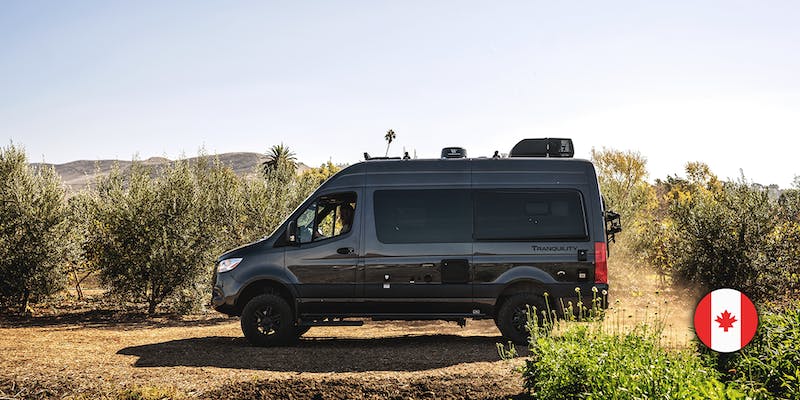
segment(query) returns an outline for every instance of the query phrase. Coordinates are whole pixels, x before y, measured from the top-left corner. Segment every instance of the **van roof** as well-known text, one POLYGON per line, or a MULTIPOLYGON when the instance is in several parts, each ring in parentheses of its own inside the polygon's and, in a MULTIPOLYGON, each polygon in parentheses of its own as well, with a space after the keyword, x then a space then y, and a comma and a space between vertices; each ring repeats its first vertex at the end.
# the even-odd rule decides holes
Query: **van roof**
POLYGON ((590 160, 570 158, 498 158, 424 159, 403 160, 399 159, 363 161, 347 167, 332 177, 328 183, 335 186, 355 184, 361 182, 357 176, 367 175, 368 182, 402 186, 437 182, 441 183, 468 180, 467 176, 473 174, 472 184, 490 185, 494 183, 511 185, 518 184, 525 186, 532 184, 584 184, 596 180, 594 168, 590 160))
POLYGON ((501 166, 510 170, 521 169, 526 169, 526 167, 540 167, 549 168, 558 167, 570 169, 579 168, 578 165, 592 164, 590 160, 571 158, 542 157, 486 158, 482 157, 480 158, 470 158, 448 159, 437 158, 425 159, 375 159, 363 161, 353 165, 365 164, 370 166, 367 170, 373 170, 372 165, 379 166, 379 169, 405 170, 412 171, 421 167, 428 168, 440 168, 444 170, 450 170, 454 168, 464 168, 468 165, 471 165, 473 170, 477 169, 489 168, 501 166))

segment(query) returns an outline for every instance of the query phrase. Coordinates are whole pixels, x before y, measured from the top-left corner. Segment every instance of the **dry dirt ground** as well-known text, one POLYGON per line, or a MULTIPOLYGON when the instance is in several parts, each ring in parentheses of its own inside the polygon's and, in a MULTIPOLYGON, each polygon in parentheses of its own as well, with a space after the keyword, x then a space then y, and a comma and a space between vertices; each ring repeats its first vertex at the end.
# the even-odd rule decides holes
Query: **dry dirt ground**
MULTIPOLYGON (((237 321, 212 312, 203 316, 146 318, 112 311, 92 311, 90 306, 83 311, 72 308, 38 313, 27 319, 0 319, 0 398, 110 398, 143 399, 181 398, 238 399, 258 398, 267 399, 443 399, 458 398, 491 399, 524 398, 521 375, 511 370, 523 360, 501 361, 495 345, 503 340, 492 321, 469 321, 464 329, 446 322, 367 322, 361 327, 314 327, 294 346, 267 349, 250 347, 243 338, 237 321)), ((692 335, 690 317, 698 294, 664 284, 653 272, 630 265, 617 268, 612 264, 610 280, 612 284, 611 309, 603 325, 610 331, 624 330, 642 321, 663 323, 665 345, 678 348, 685 347, 692 335)))
POLYGON ((201 318, 135 320, 120 323, 113 313, 90 313, 60 317, 35 318, 26 322, 4 323, 0 329, 0 377, 2 396, 45 397, 83 396, 89 398, 104 394, 155 392, 155 396, 225 398, 505 398, 517 395, 522 391, 520 377, 511 371, 515 361, 500 361, 495 344, 503 340, 491 321, 474 321, 463 328, 445 322, 368 322, 362 327, 313 327, 295 346, 267 349, 250 347, 242 337, 237 320, 210 316, 201 318))

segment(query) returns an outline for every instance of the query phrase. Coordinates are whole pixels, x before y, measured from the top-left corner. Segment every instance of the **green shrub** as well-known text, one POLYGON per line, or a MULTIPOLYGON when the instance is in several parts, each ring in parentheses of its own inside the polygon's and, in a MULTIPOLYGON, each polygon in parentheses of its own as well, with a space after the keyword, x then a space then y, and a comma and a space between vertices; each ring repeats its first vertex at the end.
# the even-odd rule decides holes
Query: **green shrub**
POLYGON ((614 335, 603 332, 598 326, 582 324, 569 327, 562 335, 540 336, 531 343, 531 353, 522 369, 525 389, 535 398, 556 399, 595 398, 600 399, 685 398, 735 398, 744 397, 741 393, 719 382, 717 370, 704 364, 700 357, 692 353, 666 350, 659 345, 660 330, 643 325, 626 334, 614 335))
POLYGON ((639 219, 643 214, 647 214, 654 205, 656 201, 654 193, 646 180, 648 174, 646 166, 647 162, 645 157, 638 152, 604 148, 597 150, 593 148, 591 152, 591 158, 597 171, 599 181, 604 198, 606 208, 617 212, 621 214, 623 224, 628 228, 634 219, 639 219))
POLYGON ((118 170, 99 182, 97 199, 92 210, 94 223, 87 246, 87 258, 98 266, 101 280, 120 298, 132 302, 146 304, 148 313, 154 313, 158 305, 180 291, 190 289, 204 270, 211 270, 214 232, 203 212, 205 206, 201 201, 201 190, 188 163, 182 161, 166 167, 157 178, 151 177, 151 171, 142 164, 134 163, 127 183, 118 170))
POLYGON ((64 262, 69 244, 66 238, 69 230, 66 222, 65 193, 59 178, 51 167, 32 168, 28 164, 24 151, 13 146, 0 148, 0 304, 18 307, 22 313, 26 311, 29 300, 52 294, 62 288, 65 280, 64 262))
POLYGON ((158 306, 166 302, 173 311, 184 313, 195 311, 210 299, 211 282, 215 257, 232 248, 267 236, 286 216, 326 178, 335 172, 334 168, 324 166, 299 176, 278 169, 270 170, 263 179, 239 178, 232 170, 215 159, 200 157, 195 162, 177 161, 156 170, 140 162, 134 162, 129 171, 117 170, 97 182, 97 191, 76 196, 75 207, 76 215, 84 218, 86 239, 79 241, 84 250, 83 263, 88 269, 96 268, 103 283, 119 298, 133 303, 146 304, 148 313, 153 314, 158 306))
POLYGON ((705 348, 701 350, 718 363, 718 369, 727 375, 733 383, 766 396, 784 399, 795 399, 800 398, 800 341, 800 301, 796 301, 787 307, 776 308, 761 315, 759 328, 752 342, 740 351, 729 355, 722 355, 711 352, 705 348))
POLYGON ((771 234, 776 225, 776 202, 770 200, 766 192, 753 187, 744 180, 736 182, 726 182, 719 191, 697 191, 688 194, 688 199, 674 201, 669 209, 677 230, 674 240, 678 242, 672 246, 676 252, 673 272, 680 277, 713 289, 728 287, 739 289, 754 299, 770 298, 786 288, 770 284, 769 278, 777 274, 782 267, 766 261, 763 256, 766 252, 771 234))

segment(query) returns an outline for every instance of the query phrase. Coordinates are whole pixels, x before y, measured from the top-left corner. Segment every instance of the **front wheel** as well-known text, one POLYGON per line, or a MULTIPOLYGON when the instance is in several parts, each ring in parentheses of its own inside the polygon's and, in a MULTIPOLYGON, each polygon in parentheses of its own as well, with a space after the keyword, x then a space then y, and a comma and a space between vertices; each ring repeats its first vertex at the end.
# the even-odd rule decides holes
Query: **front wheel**
POLYGON ((293 325, 291 306, 282 298, 274 294, 263 294, 255 297, 246 304, 241 314, 241 327, 245 337, 252 345, 265 347, 285 344, 298 337, 296 329, 293 325))
POLYGON ((549 329, 542 315, 542 311, 546 311, 544 304, 541 298, 532 294, 521 293, 506 298, 502 303, 497 313, 495 320, 497 326, 503 335, 514 343, 521 344, 528 344, 530 333, 527 328, 528 316, 529 309, 532 318, 536 318, 540 329, 549 329))

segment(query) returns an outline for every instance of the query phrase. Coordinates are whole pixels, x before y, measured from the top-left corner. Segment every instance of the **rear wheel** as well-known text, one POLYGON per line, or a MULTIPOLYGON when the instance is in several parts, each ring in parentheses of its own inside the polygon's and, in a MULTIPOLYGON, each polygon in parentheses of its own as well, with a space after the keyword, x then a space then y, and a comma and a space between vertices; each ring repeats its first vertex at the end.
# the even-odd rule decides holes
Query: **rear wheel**
POLYGON ((265 347, 285 344, 295 339, 299 336, 297 329, 293 324, 291 306, 281 297, 274 294, 262 294, 251 299, 244 307, 241 317, 241 327, 245 337, 252 345, 265 347))
POLYGON ((527 344, 531 333, 527 330, 528 313, 530 309, 531 318, 536 318, 540 329, 548 329, 547 325, 544 320, 542 315, 542 311, 546 311, 544 303, 540 297, 532 294, 520 293, 506 298, 502 303, 495 318, 496 323, 503 336, 515 343, 520 344, 527 344))

